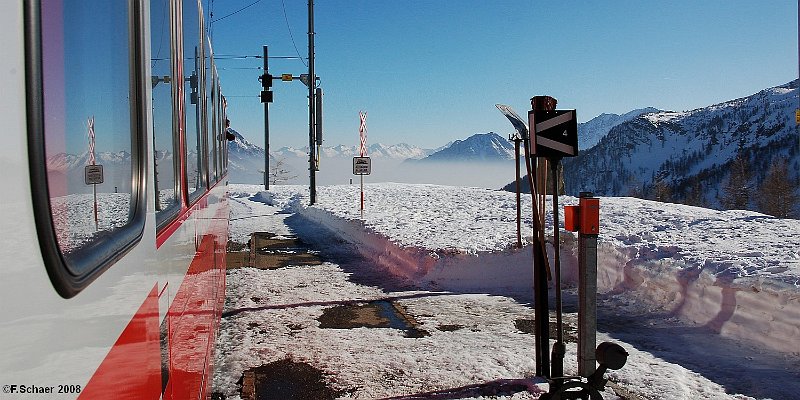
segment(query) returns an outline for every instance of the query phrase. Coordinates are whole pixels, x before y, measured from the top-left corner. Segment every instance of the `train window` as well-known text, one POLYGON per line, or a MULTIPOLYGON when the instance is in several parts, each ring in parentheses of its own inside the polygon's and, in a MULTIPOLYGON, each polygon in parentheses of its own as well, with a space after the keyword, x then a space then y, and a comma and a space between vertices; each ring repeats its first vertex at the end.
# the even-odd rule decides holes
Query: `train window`
POLYGON ((202 125, 201 121, 203 101, 202 94, 202 71, 203 65, 202 58, 200 14, 198 0, 189 0, 183 2, 183 30, 184 44, 183 69, 184 73, 186 114, 185 119, 186 166, 187 186, 189 196, 192 201, 201 193, 204 185, 202 165, 203 152, 202 147, 202 125))
POLYGON ((65 297, 72 297, 129 250, 141 238, 145 214, 143 162, 138 158, 144 153, 141 126, 143 111, 141 107, 142 80, 136 78, 143 70, 135 36, 139 30, 135 23, 138 11, 133 3, 102 0, 62 1, 52 0, 33 5, 27 22, 28 46, 28 88, 33 95, 29 101, 29 141, 33 195, 39 239, 50 277, 59 293, 65 297))
POLYGON ((177 189, 176 173, 179 159, 175 154, 180 154, 176 132, 177 124, 173 116, 173 98, 177 93, 177 89, 173 83, 172 75, 170 4, 170 0, 151 0, 150 6, 151 14, 151 62, 152 114, 154 153, 154 175, 155 203, 157 226, 161 227, 175 217, 180 209, 178 197, 180 193, 177 189))

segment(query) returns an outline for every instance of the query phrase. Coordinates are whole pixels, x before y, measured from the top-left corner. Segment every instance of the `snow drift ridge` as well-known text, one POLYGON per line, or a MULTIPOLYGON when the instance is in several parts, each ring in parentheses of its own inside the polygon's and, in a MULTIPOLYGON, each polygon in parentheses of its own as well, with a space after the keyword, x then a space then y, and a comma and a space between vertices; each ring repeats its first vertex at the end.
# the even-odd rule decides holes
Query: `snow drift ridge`
MULTIPOLYGON (((699 225, 706 230, 720 229, 725 218, 732 218, 728 223, 747 225, 736 229, 757 232, 756 224, 768 224, 769 229, 796 230, 796 220, 780 220, 742 211, 721 212, 693 207, 679 206, 674 211, 656 207, 649 211, 652 215, 638 222, 639 233, 632 231, 629 215, 643 215, 656 203, 635 199, 602 199, 605 225, 598 250, 598 285, 600 293, 626 295, 648 310, 676 315, 728 337, 752 341, 782 352, 797 353, 800 348, 800 291, 793 280, 797 254, 790 251, 791 243, 780 244, 781 239, 769 246, 788 253, 780 264, 773 263, 781 257, 742 248, 739 254, 712 253, 660 234, 674 229, 685 234, 694 234, 686 225, 699 225), (693 222, 685 213, 696 214, 693 222), (669 221, 674 221, 675 227, 666 226, 669 221), (740 214, 747 214, 746 218, 735 218, 740 214), (760 260, 754 263, 749 258, 760 260)), ((425 212, 406 194, 427 189, 462 191, 453 195, 460 199, 471 198, 481 204, 493 203, 480 196, 495 196, 498 192, 464 188, 451 188, 416 185, 384 185, 372 186, 373 193, 383 189, 398 193, 386 196, 381 204, 376 204, 377 192, 372 200, 372 210, 364 223, 350 207, 342 209, 340 204, 349 204, 350 187, 323 187, 325 201, 315 206, 307 207, 307 197, 288 187, 289 191, 274 196, 271 201, 324 226, 343 239, 354 244, 361 254, 389 272, 412 280, 422 287, 434 290, 530 293, 532 280, 530 247, 512 251, 509 239, 492 239, 507 244, 506 248, 478 246, 475 251, 435 245, 441 232, 472 231, 477 228, 438 216, 431 230, 397 219, 397 207, 416 215, 425 212), (428 236, 425 241, 414 244, 383 227, 387 224, 399 226, 409 236, 428 236)), ((577 277, 577 251, 572 233, 563 232, 561 251, 563 282, 575 285, 577 277)), ((467 209, 475 221, 494 218, 462 204, 454 208, 467 209)), ((494 220, 495 229, 505 230, 504 221, 494 220)), ((478 242, 473 238, 461 237, 463 243, 478 242)), ((725 239, 718 236, 701 240, 710 241, 725 239)), ((494 204, 493 208, 505 209, 503 204, 494 204)), ((561 202, 567 204, 574 199, 563 198, 561 202)))

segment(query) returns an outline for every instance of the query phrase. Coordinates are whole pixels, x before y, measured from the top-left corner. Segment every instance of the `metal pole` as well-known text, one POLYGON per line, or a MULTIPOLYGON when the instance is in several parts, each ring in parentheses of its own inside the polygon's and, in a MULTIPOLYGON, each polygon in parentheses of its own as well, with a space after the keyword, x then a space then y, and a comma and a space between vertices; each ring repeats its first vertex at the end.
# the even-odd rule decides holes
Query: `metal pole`
POLYGON ((364 217, 364 196, 363 179, 363 175, 364 174, 360 175, 361 186, 360 199, 360 206, 361 218, 363 221, 364 217))
POLYGON ((310 205, 314 205, 316 201, 316 190, 315 173, 316 171, 315 152, 315 91, 316 81, 314 61, 314 0, 308 0, 308 30, 309 74, 309 96, 309 168, 310 190, 310 205))
POLYGON ((515 159, 516 163, 515 167, 516 171, 516 195, 517 217, 517 247, 522 249, 521 236, 521 193, 520 162, 520 143, 521 139, 517 135, 514 140, 515 146, 515 159))
MULTIPOLYGON (((539 222, 537 200, 533 194, 541 190, 547 190, 543 188, 539 188, 534 185, 533 178, 534 168, 532 168, 534 154, 531 148, 531 136, 535 134, 535 121, 531 121, 530 126, 530 133, 525 141, 526 160, 533 201, 533 214, 534 226, 533 235, 534 239, 533 254, 534 305, 536 372, 537 376, 550 378, 549 329, 548 282, 548 268, 546 256, 546 252, 542 238, 544 234, 544 224, 539 222)), ((537 96, 531 99, 532 110, 529 115, 538 110, 547 108, 548 104, 540 100, 541 96, 537 96)))
MULTIPOLYGON (((595 353, 596 343, 596 317, 597 269, 597 245, 598 235, 584 233, 588 228, 581 225, 579 235, 579 298, 578 321, 578 371, 580 376, 589 377, 596 371, 596 357, 595 353)), ((580 194, 580 214, 588 213, 589 206, 585 200, 592 199, 592 193, 584 192, 580 194)))
POLYGON ((560 259, 560 246, 558 200, 558 167, 561 159, 557 158, 550 159, 553 175, 553 231, 554 264, 555 284, 556 316, 556 323, 557 327, 556 338, 552 352, 552 366, 551 371, 553 377, 560 377, 564 376, 563 367, 563 361, 566 349, 563 340, 562 301, 560 259))
MULTIPOLYGON (((538 230, 534 232, 534 239, 536 242, 533 247, 534 277, 534 312, 536 363, 536 376, 551 377, 550 371, 549 348, 549 315, 546 260, 544 251, 539 243, 540 239, 538 230)), ((539 218, 535 214, 533 218, 539 218)))
MULTIPOLYGON (((97 191, 96 189, 97 185, 93 183, 94 206, 93 205, 94 212, 94 216, 96 231, 99 231, 99 223, 98 212, 97 191)), ((158 196, 158 194, 155 195, 158 196)))
MULTIPOLYGON (((269 156, 270 152, 269 141, 269 102, 264 101, 264 121, 265 143, 265 153, 264 182, 265 190, 269 190, 269 156)), ((264 45, 263 49, 264 79, 269 79, 268 64, 268 46, 264 45)))

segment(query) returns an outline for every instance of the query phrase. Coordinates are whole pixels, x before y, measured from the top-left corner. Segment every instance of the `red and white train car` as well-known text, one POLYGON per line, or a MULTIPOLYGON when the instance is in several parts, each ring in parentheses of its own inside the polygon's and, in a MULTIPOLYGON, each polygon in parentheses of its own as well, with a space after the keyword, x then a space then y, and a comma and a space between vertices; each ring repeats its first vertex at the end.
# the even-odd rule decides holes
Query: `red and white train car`
POLYGON ((4 142, 0 149, 0 172, 3 192, 0 196, 0 382, 2 399, 71 398, 199 399, 209 397, 214 342, 225 293, 225 251, 228 227, 226 114, 207 33, 209 0, 26 0, 0 2, 0 73, 2 81, 0 108, 4 142))

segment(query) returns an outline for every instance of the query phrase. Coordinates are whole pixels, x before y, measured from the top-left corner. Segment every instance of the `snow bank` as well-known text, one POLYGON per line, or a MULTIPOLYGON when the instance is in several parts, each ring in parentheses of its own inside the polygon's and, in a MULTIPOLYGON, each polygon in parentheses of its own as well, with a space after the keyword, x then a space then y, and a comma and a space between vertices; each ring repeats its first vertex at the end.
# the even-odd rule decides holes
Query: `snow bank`
MULTIPOLYGON (((800 353, 800 221, 778 219, 749 211, 721 211, 628 198, 602 198, 601 203, 601 230, 598 260, 598 284, 601 292, 634 296, 649 307, 669 311, 727 336, 749 340, 783 352, 800 353)), ((404 184, 372 184, 365 187, 367 208, 362 221, 358 207, 359 190, 357 186, 318 187, 318 204, 309 207, 306 189, 298 186, 280 186, 260 195, 264 203, 286 208, 323 225, 345 239, 355 243, 363 254, 394 274, 410 278, 433 289, 457 290, 484 289, 529 291, 532 280, 530 246, 520 250, 511 249, 516 240, 514 194, 486 189, 404 184)), ((562 257, 565 283, 574 282, 577 275, 575 240, 571 233, 563 232, 562 257)), ((526 245, 530 243, 531 211, 529 199, 522 211, 526 245)), ((560 204, 576 204, 576 198, 562 197, 560 204)))
POLYGON ((800 354, 800 293, 796 287, 761 276, 732 279, 724 275, 720 276, 696 267, 688 267, 681 262, 671 259, 646 260, 607 243, 598 247, 598 290, 602 293, 606 292, 616 294, 624 293, 636 296, 652 307, 667 311, 726 336, 750 341, 764 345, 781 352, 800 354))
POLYGON ((418 246, 404 246, 357 220, 344 218, 317 207, 301 207, 297 210, 302 215, 324 226, 342 238, 353 243, 361 255, 373 261, 394 275, 413 280, 431 290, 469 291, 480 290, 499 290, 517 292, 528 291, 532 284, 531 253, 528 249, 475 253, 467 250, 450 247, 435 249, 418 246))

